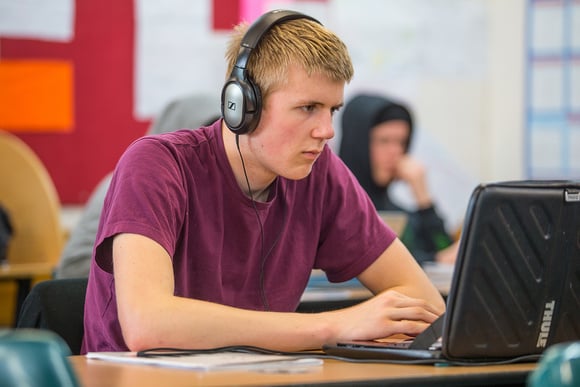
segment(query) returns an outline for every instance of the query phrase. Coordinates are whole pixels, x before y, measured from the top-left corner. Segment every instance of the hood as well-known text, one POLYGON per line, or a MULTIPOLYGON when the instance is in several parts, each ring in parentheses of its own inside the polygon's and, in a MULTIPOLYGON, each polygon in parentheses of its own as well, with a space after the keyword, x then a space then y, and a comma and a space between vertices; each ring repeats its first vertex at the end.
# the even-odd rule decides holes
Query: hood
POLYGON ((384 201, 389 201, 386 194, 387 186, 377 186, 372 179, 369 156, 369 136, 372 128, 378 124, 389 120, 402 119, 409 123, 410 131, 409 141, 405 147, 408 152, 413 131, 413 121, 411 113, 405 105, 390 99, 378 95, 362 94, 354 97, 348 101, 344 108, 341 120, 342 134, 339 149, 339 156, 354 174, 362 186, 368 193, 378 210, 388 209, 389 205, 384 201))
POLYGON ((219 97, 211 95, 200 94, 189 95, 175 99, 168 104, 154 121, 146 134, 159 134, 173 131, 184 128, 195 129, 201 126, 207 126, 214 122, 221 116, 220 105, 221 101, 219 97))

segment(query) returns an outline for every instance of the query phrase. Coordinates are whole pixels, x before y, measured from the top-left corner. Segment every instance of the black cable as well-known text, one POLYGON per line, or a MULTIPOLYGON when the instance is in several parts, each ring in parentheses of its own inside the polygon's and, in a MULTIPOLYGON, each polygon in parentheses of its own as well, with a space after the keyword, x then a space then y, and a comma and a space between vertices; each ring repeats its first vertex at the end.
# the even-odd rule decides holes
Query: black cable
POLYGON ((338 360, 353 363, 372 363, 387 364, 410 365, 462 366, 474 366, 503 365, 528 362, 536 362, 540 360, 542 355, 526 355, 513 358, 498 360, 460 361, 434 358, 432 359, 410 359, 406 360, 355 358, 331 355, 325 353, 304 351, 294 352, 277 351, 259 347, 258 346, 229 346, 206 349, 183 349, 162 347, 149 349, 137 352, 137 357, 175 357, 202 354, 210 354, 228 352, 261 354, 291 356, 292 357, 301 357, 338 360))
POLYGON ((236 142, 236 146, 240 157, 244 175, 252 204, 260 229, 261 246, 260 251, 260 257, 261 255, 260 263, 259 286, 262 303, 264 307, 264 310, 268 311, 270 310, 268 301, 265 293, 264 276, 264 271, 266 259, 267 258, 280 237, 281 233, 280 234, 266 255, 264 253, 264 235, 263 224, 259 215, 247 173, 244 160, 241 151, 239 144, 239 136, 237 133, 235 136, 236 142))

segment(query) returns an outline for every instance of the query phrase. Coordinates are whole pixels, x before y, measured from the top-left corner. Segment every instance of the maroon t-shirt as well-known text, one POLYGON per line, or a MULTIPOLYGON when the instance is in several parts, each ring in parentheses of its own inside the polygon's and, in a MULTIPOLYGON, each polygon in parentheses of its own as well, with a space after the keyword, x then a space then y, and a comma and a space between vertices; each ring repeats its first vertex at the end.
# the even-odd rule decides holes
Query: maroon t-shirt
POLYGON ((378 216, 371 201, 342 161, 327 146, 316 162, 309 176, 300 180, 277 179, 273 184, 268 201, 254 203, 240 190, 226 156, 221 131, 221 119, 213 125, 197 130, 185 130, 138 139, 129 147, 118 163, 105 202, 96 239, 85 304, 85 331, 83 351, 128 351, 123 339, 117 315, 112 260, 112 238, 119 233, 141 234, 158 242, 172 256, 175 281, 175 295, 214 302, 241 308, 264 310, 260 281, 263 266, 263 288, 270 311, 295 311, 313 268, 323 269, 331 282, 340 282, 354 278, 367 268, 394 241, 395 235, 378 216), (264 227, 258 223, 256 210, 264 227))

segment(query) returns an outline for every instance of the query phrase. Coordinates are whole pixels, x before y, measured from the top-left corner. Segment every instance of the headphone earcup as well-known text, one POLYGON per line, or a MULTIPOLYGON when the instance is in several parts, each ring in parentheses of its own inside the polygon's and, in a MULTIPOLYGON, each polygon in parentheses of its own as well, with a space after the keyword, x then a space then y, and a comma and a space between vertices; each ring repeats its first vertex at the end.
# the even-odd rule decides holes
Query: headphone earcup
POLYGON ((241 47, 231 73, 222 90, 221 101, 222 116, 227 127, 236 134, 243 134, 250 133, 257 127, 260 120, 262 105, 262 99, 259 87, 248 77, 246 68, 251 52, 258 44, 263 35, 276 24, 291 20, 305 18, 320 24, 318 20, 306 15, 291 10, 274 10, 263 15, 255 22, 249 28, 242 40, 241 47))
POLYGON ((256 86, 251 81, 244 76, 240 78, 234 74, 225 84, 222 90, 222 104, 221 102, 222 115, 227 126, 231 131, 237 134, 244 134, 252 132, 257 126, 260 119, 262 106, 260 88, 256 86))

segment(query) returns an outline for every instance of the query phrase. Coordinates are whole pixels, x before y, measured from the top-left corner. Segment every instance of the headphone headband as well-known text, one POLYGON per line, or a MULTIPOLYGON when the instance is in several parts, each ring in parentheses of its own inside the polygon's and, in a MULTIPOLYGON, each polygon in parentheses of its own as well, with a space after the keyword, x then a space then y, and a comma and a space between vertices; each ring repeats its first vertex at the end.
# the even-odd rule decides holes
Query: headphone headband
POLYGON ((290 20, 301 19, 307 19, 322 24, 314 18, 298 12, 287 10, 274 10, 262 15, 249 27, 242 40, 236 61, 231 73, 222 90, 221 109, 224 120, 228 128, 235 133, 240 134, 250 133, 258 125, 262 108, 261 94, 258 86, 248 77, 246 67, 253 49, 257 47, 262 38, 273 26, 290 20))
POLYGON ((286 10, 275 10, 264 14, 257 19, 248 29, 243 38, 241 43, 240 52, 236 61, 236 67, 245 69, 251 52, 259 43, 264 35, 274 26, 290 20, 301 19, 308 19, 320 24, 320 22, 314 18, 298 12, 286 10), (244 53, 248 50, 247 54, 244 53))

